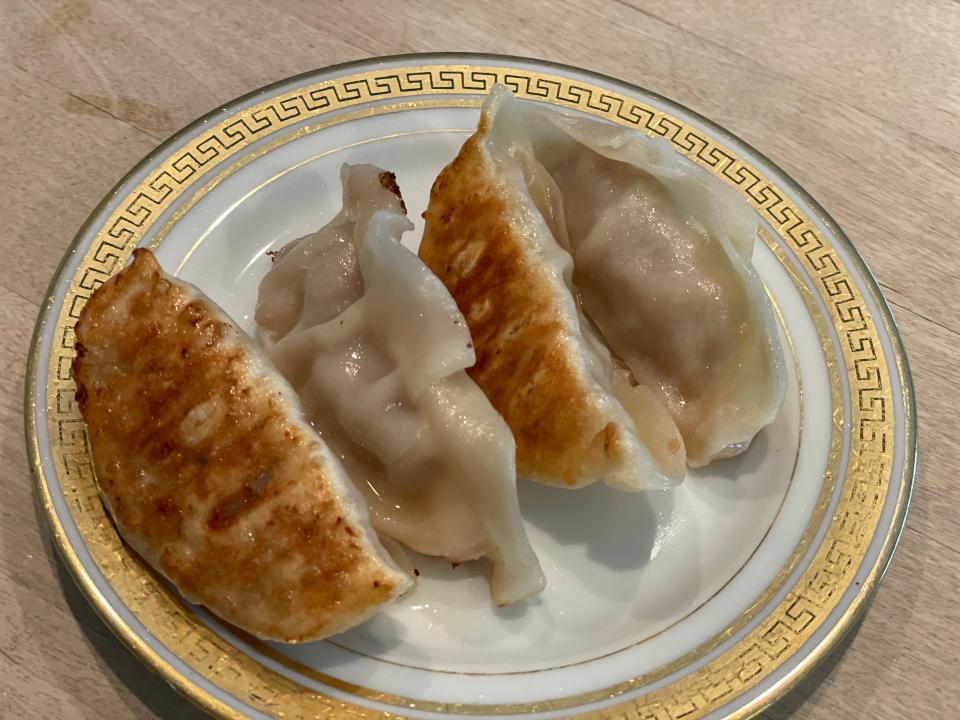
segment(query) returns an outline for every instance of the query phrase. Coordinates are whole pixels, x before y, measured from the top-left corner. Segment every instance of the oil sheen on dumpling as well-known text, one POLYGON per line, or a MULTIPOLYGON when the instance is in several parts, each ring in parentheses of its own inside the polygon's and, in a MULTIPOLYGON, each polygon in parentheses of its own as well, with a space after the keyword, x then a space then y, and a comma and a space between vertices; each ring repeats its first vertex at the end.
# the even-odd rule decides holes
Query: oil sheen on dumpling
POLYGON ((694 467, 744 451, 757 432, 772 421, 781 406, 785 389, 785 371, 773 312, 751 263, 757 224, 748 206, 728 187, 674 151, 667 141, 595 120, 578 119, 517 101, 505 88, 497 88, 484 109, 487 140, 496 147, 502 162, 522 167, 527 191, 548 223, 555 240, 573 256, 573 285, 582 307, 618 360, 628 367, 634 381, 651 390, 665 403, 683 437, 688 463, 694 467))
POLYGON ((411 226, 392 175, 367 164, 342 169, 344 209, 327 227, 284 248, 261 285, 256 321, 271 358, 297 390, 311 421, 341 457, 352 479, 365 494, 377 531, 417 551, 458 562, 484 557, 492 561, 492 594, 497 604, 508 604, 539 593, 545 581, 522 524, 517 498, 514 443, 508 427, 464 370, 475 362, 474 350, 466 323, 446 289, 419 259, 397 241, 411 226))

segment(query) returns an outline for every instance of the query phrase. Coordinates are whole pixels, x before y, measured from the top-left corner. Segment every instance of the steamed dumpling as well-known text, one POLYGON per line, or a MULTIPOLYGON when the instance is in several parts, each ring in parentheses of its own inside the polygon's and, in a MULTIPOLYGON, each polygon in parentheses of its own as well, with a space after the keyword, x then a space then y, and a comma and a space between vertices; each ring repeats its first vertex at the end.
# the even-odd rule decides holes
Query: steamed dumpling
MULTIPOLYGON (((646 389, 667 408, 682 435, 688 463, 694 467, 744 451, 756 433, 774 419, 785 394, 785 372, 773 312, 751 263, 757 224, 749 208, 726 186, 672 150, 669 143, 596 120, 578 119, 516 101, 505 88, 496 88, 486 104, 478 133, 497 156, 503 183, 510 183, 508 168, 523 175, 522 187, 549 229, 550 239, 569 253, 573 261, 572 291, 618 361, 629 369, 631 383, 646 389)), ((443 246, 450 234, 433 204, 444 205, 443 198, 432 198, 422 255, 432 268, 443 264, 443 246)))
POLYGON ((484 557, 492 561, 492 593, 497 604, 508 604, 539 593, 545 579, 523 528, 516 493, 515 446, 508 427, 464 370, 476 360, 469 331, 449 292, 420 260, 397 241, 411 227, 392 175, 367 164, 342 168, 344 209, 327 227, 284 248, 261 285, 256 319, 272 360, 298 392, 311 421, 341 457, 349 475, 365 494, 377 530, 419 552, 459 562, 484 557))
POLYGON ((363 282, 358 268, 355 237, 363 237, 371 217, 380 209, 405 218, 406 210, 393 174, 368 166, 344 167, 341 172, 344 189, 344 205, 342 210, 329 224, 312 234, 289 243, 272 255, 273 266, 260 282, 255 315, 261 341, 268 349, 279 339, 295 331, 326 322, 344 310, 363 294, 363 282))

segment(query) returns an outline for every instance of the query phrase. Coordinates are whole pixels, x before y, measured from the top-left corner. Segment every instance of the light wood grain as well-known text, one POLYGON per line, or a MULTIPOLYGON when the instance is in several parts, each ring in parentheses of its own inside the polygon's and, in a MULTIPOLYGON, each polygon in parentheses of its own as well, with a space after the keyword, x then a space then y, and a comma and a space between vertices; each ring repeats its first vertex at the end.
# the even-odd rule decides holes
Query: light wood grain
POLYGON ((48 282, 68 242, 93 207, 130 165, 178 127, 240 93, 311 68, 373 55, 440 50, 486 51, 536 56, 600 70, 666 95, 721 123, 769 156, 813 194, 849 234, 885 288, 909 350, 919 405, 921 450, 914 503, 896 558, 864 619, 836 652, 789 696, 764 714, 769 718, 923 718, 955 715, 960 684, 960 481, 960 369, 960 81, 960 4, 950 0, 835 2, 673 2, 669 0, 600 0, 591 4, 542 0, 522 4, 352 1, 164 2, 1 0, 0 10, 0 148, 5 170, 0 175, 0 253, 9 271, 0 274, 0 424, 0 455, 5 477, 0 486, 0 717, 195 717, 198 713, 143 667, 106 631, 55 559, 34 504, 22 433, 23 374, 32 326, 48 282))

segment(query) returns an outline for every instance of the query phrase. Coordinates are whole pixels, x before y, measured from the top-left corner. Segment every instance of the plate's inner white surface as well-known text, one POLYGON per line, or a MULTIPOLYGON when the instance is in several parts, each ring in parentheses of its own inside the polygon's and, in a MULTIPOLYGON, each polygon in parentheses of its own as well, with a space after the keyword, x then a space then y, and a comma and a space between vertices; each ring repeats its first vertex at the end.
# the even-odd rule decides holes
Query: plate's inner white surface
MULTIPOLYGON (((807 421, 800 453, 801 409, 796 365, 788 343, 784 342, 790 380, 785 406, 776 422, 760 434, 747 454, 689 474, 683 485, 674 491, 628 494, 599 486, 568 492, 520 481, 518 489, 529 536, 547 575, 548 587, 536 600, 500 610, 489 602, 486 565, 472 562, 454 569, 443 560, 414 557, 421 576, 416 590, 364 625, 328 642, 273 649, 315 670, 365 686, 409 696, 455 696, 464 675, 451 676, 442 690, 415 668, 481 675, 538 671, 573 665, 565 671, 552 671, 549 687, 537 688, 536 674, 502 677, 495 686, 476 678, 469 692, 491 702, 555 696, 597 687, 597 671, 602 686, 652 670, 698 646, 740 615, 767 587, 798 543, 818 493, 830 433, 807 421)), ((440 109, 374 117, 312 133, 266 154, 237 171, 210 191, 172 227, 157 252, 164 267, 198 286, 250 332, 258 282, 270 264, 263 252, 320 227, 340 209, 339 166, 345 162, 370 162, 395 172, 416 228, 403 241, 416 248, 430 186, 439 169, 452 158, 475 122, 476 110, 440 109)), ((758 243, 756 265, 775 298, 802 357, 805 415, 810 406, 830 403, 816 333, 795 290, 773 254, 758 243)))

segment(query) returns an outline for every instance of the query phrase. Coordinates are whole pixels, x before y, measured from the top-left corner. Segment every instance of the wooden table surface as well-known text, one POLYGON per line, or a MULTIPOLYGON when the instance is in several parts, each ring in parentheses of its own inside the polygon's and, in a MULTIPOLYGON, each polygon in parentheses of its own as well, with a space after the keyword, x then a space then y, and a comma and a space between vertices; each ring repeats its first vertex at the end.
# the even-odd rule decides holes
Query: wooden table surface
POLYGON ((0 376, 3 480, 0 484, 0 717, 198 717, 198 712, 138 663, 97 618, 60 567, 34 505, 22 429, 23 376, 33 324, 48 282, 73 234, 112 185, 137 160, 183 124, 241 93, 308 69, 370 56, 441 50, 483 51, 535 56, 590 68, 633 82, 685 104, 729 129, 770 157, 823 204, 852 238, 883 286, 906 341, 918 397, 921 449, 913 505, 896 557, 867 614, 834 654, 785 699, 764 714, 770 718, 896 718, 957 717, 960 691, 960 397, 960 250, 960 4, 953 0, 818 2, 621 0, 464 3, 288 0, 240 1, 2 0, 0 10, 0 178, 0 376))

